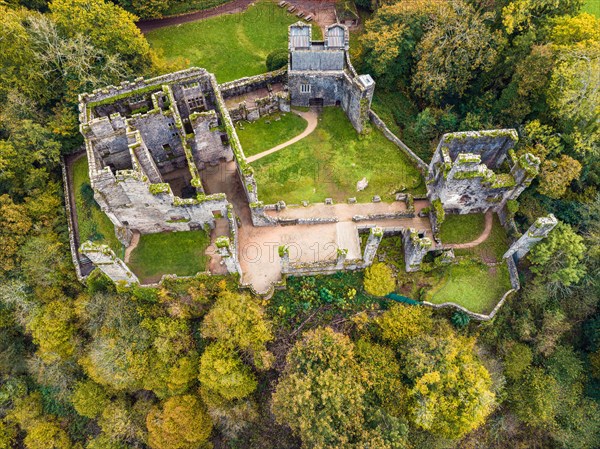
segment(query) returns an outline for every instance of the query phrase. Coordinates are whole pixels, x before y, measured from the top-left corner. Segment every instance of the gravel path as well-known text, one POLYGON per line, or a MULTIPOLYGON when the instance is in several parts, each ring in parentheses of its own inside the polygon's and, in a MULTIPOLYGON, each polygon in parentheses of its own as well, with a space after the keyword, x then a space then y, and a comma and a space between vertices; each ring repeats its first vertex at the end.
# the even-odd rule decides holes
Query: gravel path
POLYGON ((492 229, 493 223, 493 213, 490 211, 488 211, 485 216, 485 227, 483 233, 475 240, 467 243, 457 244, 449 244, 443 246, 454 249, 466 249, 475 247, 487 240, 490 235, 492 229))
POLYGON ((144 33, 164 27, 186 23, 226 14, 238 13, 243 11, 256 0, 233 0, 233 1, 205 10, 174 16, 156 19, 152 19, 142 20, 136 23, 139 29, 144 33))
POLYGON ((309 135, 316 129, 318 122, 318 115, 316 111, 312 110, 306 112, 298 111, 291 111, 307 120, 308 124, 307 128, 300 134, 293 138, 285 142, 270 149, 249 157, 247 158, 247 162, 250 163, 276 152, 289 146, 301 140, 309 135))

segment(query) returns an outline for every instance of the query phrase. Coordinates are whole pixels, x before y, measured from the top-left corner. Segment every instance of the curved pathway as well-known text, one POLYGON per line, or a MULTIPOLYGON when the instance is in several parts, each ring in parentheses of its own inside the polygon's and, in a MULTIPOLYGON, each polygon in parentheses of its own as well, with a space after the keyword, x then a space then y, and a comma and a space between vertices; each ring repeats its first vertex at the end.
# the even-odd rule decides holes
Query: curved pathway
POLYGON ((475 240, 467 243, 455 244, 448 244, 442 245, 445 247, 455 249, 466 249, 475 247, 487 240, 491 233, 492 228, 493 224, 493 214, 490 210, 485 215, 485 226, 484 230, 480 236, 475 240))
POLYGON ((171 16, 162 18, 142 20, 136 23, 136 24, 143 34, 160 28, 199 20, 226 14, 241 12, 244 10, 256 0, 234 0, 224 4, 208 9, 184 14, 175 16, 171 16))
POLYGON ((130 257, 132 252, 136 249, 139 243, 140 239, 140 233, 136 231, 134 231, 129 246, 126 248, 124 258, 124 262, 127 263, 130 261, 130 257))
POLYGON ((247 162, 250 163, 255 161, 261 158, 276 152, 289 146, 301 140, 309 135, 316 129, 318 122, 318 116, 317 112, 313 110, 310 110, 306 112, 300 111, 291 111, 307 120, 308 124, 306 128, 302 133, 291 139, 285 142, 270 149, 249 157, 247 157, 247 162))

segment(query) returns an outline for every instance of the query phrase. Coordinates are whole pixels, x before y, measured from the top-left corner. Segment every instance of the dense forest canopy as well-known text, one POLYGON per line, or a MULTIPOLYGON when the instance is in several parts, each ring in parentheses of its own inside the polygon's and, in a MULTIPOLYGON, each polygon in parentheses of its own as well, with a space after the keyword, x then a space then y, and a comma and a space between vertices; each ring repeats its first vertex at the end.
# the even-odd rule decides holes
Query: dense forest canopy
POLYGON ((353 51, 354 64, 377 79, 376 110, 425 157, 432 155, 432 142, 447 131, 516 126, 520 134, 519 153, 532 152, 542 159, 541 175, 512 208, 519 225, 526 229, 538 216, 552 212, 563 222, 530 253, 522 278, 523 289, 506 303, 492 323, 475 323, 460 316, 402 304, 354 311, 327 305, 334 318, 318 320, 308 313, 286 323, 264 300, 238 291, 235 279, 214 277, 165 282, 160 289, 117 287, 95 271, 85 286, 77 281, 71 261, 59 159, 81 147, 76 107, 78 93, 139 76, 165 73, 182 65, 168 64, 153 51, 137 27, 132 12, 148 17, 162 15, 170 1, 11 0, 0 3, 0 388, 0 448, 178 449, 218 447, 287 448, 507 448, 596 448, 600 446, 600 282, 600 19, 580 11, 580 0, 465 0, 357 1, 359 6, 372 12, 353 51))

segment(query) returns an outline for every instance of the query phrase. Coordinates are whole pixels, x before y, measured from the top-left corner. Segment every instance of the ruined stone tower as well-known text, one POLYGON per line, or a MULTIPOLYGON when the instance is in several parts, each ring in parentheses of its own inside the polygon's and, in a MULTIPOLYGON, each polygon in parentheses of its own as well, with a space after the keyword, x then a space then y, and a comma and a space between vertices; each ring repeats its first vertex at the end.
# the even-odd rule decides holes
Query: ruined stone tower
POLYGON ((477 131, 450 133, 443 136, 429 166, 428 185, 428 195, 432 203, 439 201, 446 212, 462 214, 485 212, 489 210, 497 212, 511 199, 516 199, 537 175, 540 162, 538 158, 528 153, 517 157, 513 148, 519 137, 514 129, 502 129, 498 130, 477 131))

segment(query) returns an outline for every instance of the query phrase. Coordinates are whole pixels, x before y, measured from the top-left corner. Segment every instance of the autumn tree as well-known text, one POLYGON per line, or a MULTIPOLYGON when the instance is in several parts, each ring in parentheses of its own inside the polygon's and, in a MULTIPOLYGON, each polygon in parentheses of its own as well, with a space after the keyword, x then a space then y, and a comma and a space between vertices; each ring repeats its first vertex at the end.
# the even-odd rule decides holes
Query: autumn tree
POLYGON ((301 436, 304 447, 325 448, 348 447, 359 438, 362 426, 364 388, 361 383, 361 370, 354 357, 353 345, 349 338, 328 328, 321 328, 306 333, 288 353, 285 370, 273 394, 272 403, 272 410, 278 422, 288 425, 301 436))
POLYGON ((154 449, 197 449, 203 447, 208 447, 207 442, 212 430, 212 423, 203 406, 197 397, 189 395, 175 396, 168 399, 163 403, 161 408, 153 407, 148 414, 146 421, 149 434, 148 445, 154 449))
POLYGON ((552 0, 548 1, 542 0, 511 0, 502 10, 502 18, 505 29, 508 34, 527 30, 548 22, 552 18, 560 15, 573 14, 577 12, 581 4, 581 0, 552 0))
POLYGON ((62 32, 71 37, 78 35, 88 36, 94 46, 105 51, 109 54, 121 56, 131 69, 139 73, 143 73, 149 69, 151 64, 151 57, 149 45, 135 24, 136 17, 114 4, 103 0, 99 0, 92 2, 85 0, 54 0, 49 5, 51 16, 62 32))
POLYGON ((365 270, 364 284, 365 291, 370 294, 377 296, 384 296, 390 292, 394 291, 396 283, 394 275, 390 267, 383 263, 375 263, 365 270))
POLYGON ((74 408, 81 415, 93 419, 100 415, 108 405, 109 401, 109 398, 104 388, 90 380, 81 381, 76 384, 71 400, 74 408))
POLYGON ((387 342, 396 345, 400 345, 404 343, 414 336, 422 334, 429 333, 433 328, 434 323, 431 316, 431 309, 424 307, 418 307, 401 304, 395 304, 389 309, 374 321, 378 327, 381 338, 387 342))
POLYGON ((474 339, 460 336, 446 323, 439 323, 434 332, 415 335, 401 348, 404 374, 411 380, 412 386, 408 392, 408 398, 411 418, 418 427, 447 438, 458 438, 480 426, 494 409, 495 401, 490 374, 476 356, 474 339))
POLYGON ((200 369, 199 380, 205 387, 213 390, 228 400, 244 398, 256 390, 257 384, 256 378, 250 370, 243 362, 237 353, 226 345, 222 343, 213 343, 206 348, 200 360, 200 369))
POLYGON ((453 0, 439 14, 435 23, 423 37, 416 49, 417 62, 412 79, 412 84, 417 94, 432 104, 439 104, 448 99, 462 97, 477 73, 489 71, 498 59, 498 50, 503 44, 500 34, 491 30, 486 22, 492 18, 492 14, 476 12, 468 4, 458 0, 453 0))
POLYGON ((540 183, 538 188, 539 192, 552 198, 558 199, 564 196, 569 186, 573 180, 578 178, 581 172, 582 168, 581 164, 576 160, 564 154, 558 160, 545 160, 542 165, 540 175, 540 183))
POLYGON ((215 303, 204 319, 202 326, 202 337, 215 339, 233 348, 237 348, 241 351, 249 354, 253 359, 255 366, 260 369, 268 369, 272 362, 272 356, 266 349, 266 344, 273 339, 271 324, 266 317, 263 309, 254 298, 246 294, 239 294, 227 291, 223 291, 218 297, 215 303))
POLYGON ((38 353, 43 360, 47 362, 54 362, 60 359, 68 358, 74 354, 76 341, 75 336, 76 331, 73 320, 74 316, 71 303, 63 299, 58 299, 41 307, 33 317, 28 326, 28 330, 32 333, 33 341, 39 346, 38 353))

